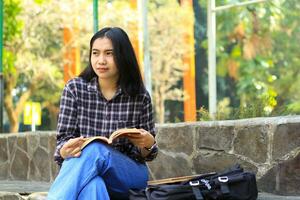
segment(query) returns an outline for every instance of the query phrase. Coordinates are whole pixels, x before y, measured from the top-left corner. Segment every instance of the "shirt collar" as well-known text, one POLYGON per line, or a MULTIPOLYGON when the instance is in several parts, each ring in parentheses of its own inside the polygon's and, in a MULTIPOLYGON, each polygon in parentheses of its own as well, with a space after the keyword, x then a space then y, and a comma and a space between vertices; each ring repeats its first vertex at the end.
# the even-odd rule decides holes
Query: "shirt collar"
MULTIPOLYGON (((98 82, 98 78, 96 77, 95 77, 91 79, 87 86, 88 91, 94 92, 98 92, 102 95, 98 82)), ((114 98, 119 95, 122 94, 122 89, 119 85, 118 87, 115 95, 113 98, 114 98)))
MULTIPOLYGON (((91 79, 90 82, 89 81, 87 87, 88 91, 95 92, 99 91, 98 90, 99 85, 98 84, 97 77, 95 77, 91 79)), ((100 92, 100 89, 99 90, 100 92)))

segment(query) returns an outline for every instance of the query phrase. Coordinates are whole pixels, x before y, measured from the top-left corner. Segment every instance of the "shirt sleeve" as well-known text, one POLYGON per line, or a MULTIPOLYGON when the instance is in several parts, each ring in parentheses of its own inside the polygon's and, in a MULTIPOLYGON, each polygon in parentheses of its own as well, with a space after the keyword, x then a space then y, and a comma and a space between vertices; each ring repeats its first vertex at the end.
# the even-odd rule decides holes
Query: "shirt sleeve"
MULTIPOLYGON (((151 99, 150 95, 147 92, 143 102, 143 106, 142 111, 140 117, 140 128, 146 130, 152 134, 155 139, 156 134, 155 130, 155 126, 153 117, 153 113, 151 99)), ((147 156, 147 157, 144 158, 145 161, 151 161, 156 158, 156 157, 158 153, 158 148, 156 145, 147 156)))
POLYGON ((73 93, 67 84, 64 89, 62 93, 60 104, 60 111, 58 119, 57 131, 57 135, 56 137, 57 141, 57 145, 55 150, 54 157, 55 162, 59 165, 61 165, 63 161, 63 159, 60 154, 60 150, 63 145, 70 139, 72 138, 79 137, 78 133, 76 132, 77 122, 77 106, 76 99, 73 93))

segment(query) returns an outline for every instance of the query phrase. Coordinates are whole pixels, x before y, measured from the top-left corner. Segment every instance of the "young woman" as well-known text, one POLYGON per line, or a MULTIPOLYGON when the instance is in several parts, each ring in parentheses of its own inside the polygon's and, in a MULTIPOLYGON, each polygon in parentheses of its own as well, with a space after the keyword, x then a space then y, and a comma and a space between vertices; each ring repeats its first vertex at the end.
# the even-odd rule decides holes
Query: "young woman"
POLYGON ((48 200, 98 199, 105 200, 127 198, 129 189, 138 189, 145 188, 148 180, 148 170, 145 162, 153 160, 156 156, 158 151, 155 140, 154 122, 152 115, 152 106, 150 97, 143 84, 136 57, 133 48, 127 35, 121 28, 104 28, 98 32, 91 38, 90 47, 89 65, 78 77, 69 81, 64 88, 61 99, 57 133, 57 145, 55 155, 55 160, 61 167, 59 173, 51 187, 48 194, 48 200), (100 142, 92 142, 81 151, 81 146, 85 137, 95 136, 99 135, 108 137, 114 131, 123 128, 138 128, 141 134, 133 134, 128 137, 122 137, 115 140, 111 146, 100 142))

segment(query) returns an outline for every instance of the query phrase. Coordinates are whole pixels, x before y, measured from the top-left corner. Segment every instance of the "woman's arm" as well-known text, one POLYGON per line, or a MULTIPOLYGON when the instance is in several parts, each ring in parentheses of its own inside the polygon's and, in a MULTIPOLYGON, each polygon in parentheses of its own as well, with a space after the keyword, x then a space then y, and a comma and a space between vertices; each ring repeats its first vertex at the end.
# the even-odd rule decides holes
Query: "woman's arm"
POLYGON ((140 148, 142 157, 147 157, 151 152, 154 147, 155 149, 155 143, 156 145, 155 139, 153 135, 147 131, 143 129, 138 129, 140 130, 140 134, 128 134, 127 136, 134 145, 140 148))
POLYGON ((140 156, 144 158, 142 159, 146 161, 150 161, 152 160, 156 157, 158 152, 158 148, 157 145, 152 145, 157 142, 155 142, 155 126, 153 116, 152 105, 150 96, 147 92, 143 101, 143 104, 139 120, 139 127, 141 131, 141 138, 136 138, 137 142, 132 139, 131 140, 130 138, 131 142, 136 143, 135 146, 139 147, 140 156))
POLYGON ((76 132, 77 124, 77 104, 74 92, 74 86, 75 84, 72 85, 72 81, 70 81, 65 87, 62 93, 60 104, 60 111, 58 119, 57 132, 57 144, 54 157, 54 159, 60 166, 66 156, 67 158, 71 152, 70 147, 73 145, 68 145, 64 147, 69 147, 66 153, 65 151, 67 148, 65 148, 61 151, 62 147, 67 143, 70 139, 79 137, 80 136, 78 132, 77 130, 76 132), (62 156, 61 152, 64 154, 62 156))

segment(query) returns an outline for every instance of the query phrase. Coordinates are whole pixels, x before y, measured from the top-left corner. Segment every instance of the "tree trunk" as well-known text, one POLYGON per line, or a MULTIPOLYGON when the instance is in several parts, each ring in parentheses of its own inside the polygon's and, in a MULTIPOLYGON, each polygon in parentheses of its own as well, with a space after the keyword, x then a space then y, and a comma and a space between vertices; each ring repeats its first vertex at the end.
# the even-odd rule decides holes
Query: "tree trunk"
POLYGON ((10 131, 11 133, 15 133, 18 132, 18 127, 19 129, 18 122, 18 116, 15 111, 13 106, 11 92, 9 92, 5 95, 4 100, 4 105, 6 112, 7 113, 10 125, 10 131))
POLYGON ((10 125, 10 132, 13 133, 17 133, 19 130, 19 116, 22 112, 24 108, 25 103, 29 98, 31 94, 33 87, 30 87, 27 91, 23 93, 19 99, 18 104, 14 108, 13 101, 12 90, 14 86, 13 81, 11 82, 6 82, 5 92, 4 101, 4 106, 6 110, 8 117, 10 125))
POLYGON ((52 104, 48 104, 47 106, 46 104, 46 108, 49 110, 50 118, 50 126, 51 130, 55 130, 57 125, 57 119, 59 112, 59 108, 56 106, 52 104))
POLYGON ((159 113, 159 123, 164 123, 165 119, 164 120, 165 110, 164 103, 165 99, 164 94, 161 89, 160 87, 159 89, 159 96, 158 94, 159 99, 158 103, 159 113))
POLYGON ((164 115, 165 115, 164 101, 162 97, 159 103, 159 107, 160 111, 159 116, 159 123, 164 123, 165 119, 164 115))

